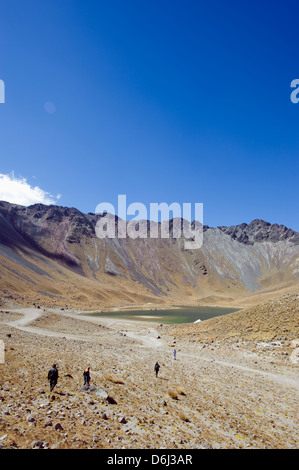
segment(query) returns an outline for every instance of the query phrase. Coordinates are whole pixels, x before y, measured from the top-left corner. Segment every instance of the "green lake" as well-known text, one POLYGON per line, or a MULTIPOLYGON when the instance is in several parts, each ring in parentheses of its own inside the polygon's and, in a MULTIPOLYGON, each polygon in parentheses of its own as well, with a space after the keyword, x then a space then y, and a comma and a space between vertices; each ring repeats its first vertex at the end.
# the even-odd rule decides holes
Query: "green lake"
POLYGON ((147 321, 158 323, 167 324, 192 323, 198 320, 203 321, 210 318, 225 315, 240 310, 239 308, 203 306, 180 306, 173 309, 131 310, 104 312, 99 312, 89 313, 88 316, 108 317, 110 318, 130 320, 147 321))

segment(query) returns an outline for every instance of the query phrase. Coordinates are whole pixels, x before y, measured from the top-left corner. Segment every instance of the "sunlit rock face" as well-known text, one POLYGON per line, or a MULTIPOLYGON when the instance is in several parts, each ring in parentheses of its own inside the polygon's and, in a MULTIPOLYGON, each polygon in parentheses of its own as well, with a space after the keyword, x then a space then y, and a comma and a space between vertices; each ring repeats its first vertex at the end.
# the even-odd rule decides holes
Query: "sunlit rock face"
MULTIPOLYGON (((271 289, 278 289, 294 285, 299 282, 299 234, 283 225, 271 224, 261 220, 255 220, 250 223, 229 227, 203 227, 203 243, 199 249, 186 249, 183 237, 176 239, 174 227, 177 222, 183 227, 183 221, 177 219, 169 221, 169 238, 161 237, 162 225, 158 224, 158 238, 151 238, 148 226, 147 238, 99 238, 96 233, 96 224, 103 215, 85 214, 74 208, 37 204, 25 207, 1 201, 0 206, 0 259, 1 269, 0 294, 5 296, 14 292, 19 296, 41 295, 53 300, 68 299, 71 303, 77 301, 80 305, 89 302, 125 304, 160 298, 162 302, 180 300, 180 304, 198 299, 235 299, 271 289)), ((115 218, 115 233, 117 234, 120 221, 115 218)))

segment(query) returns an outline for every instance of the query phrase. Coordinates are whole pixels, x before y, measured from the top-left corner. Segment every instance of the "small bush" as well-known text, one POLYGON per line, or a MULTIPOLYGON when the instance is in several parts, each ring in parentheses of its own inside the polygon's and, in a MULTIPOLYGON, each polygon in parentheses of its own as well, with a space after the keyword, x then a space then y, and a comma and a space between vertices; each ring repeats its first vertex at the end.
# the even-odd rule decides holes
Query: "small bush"
POLYGON ((106 374, 105 373, 104 378, 107 380, 112 382, 116 384, 124 384, 124 383, 123 379, 118 377, 111 374, 106 374))
POLYGON ((184 412, 180 410, 178 414, 179 418, 183 421, 188 422, 190 421, 188 417, 183 413, 184 412))
POLYGON ((178 400, 178 396, 177 392, 173 390, 169 390, 168 393, 169 396, 173 399, 178 400))
POLYGON ((185 396, 186 394, 184 390, 181 386, 177 386, 179 387, 176 387, 176 390, 179 395, 183 395, 185 396))

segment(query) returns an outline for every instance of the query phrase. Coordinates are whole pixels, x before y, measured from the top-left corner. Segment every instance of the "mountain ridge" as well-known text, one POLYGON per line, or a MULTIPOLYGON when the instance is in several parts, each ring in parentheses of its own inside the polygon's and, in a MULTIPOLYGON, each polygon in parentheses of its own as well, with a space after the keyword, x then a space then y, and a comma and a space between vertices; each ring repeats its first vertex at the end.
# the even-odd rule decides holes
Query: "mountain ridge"
MULTIPOLYGON (((13 295, 17 292, 20 297, 58 302, 65 297, 71 305, 94 307, 122 306, 140 303, 166 304, 177 303, 199 303, 206 299, 217 302, 233 303, 268 291, 291 288, 299 282, 299 233, 282 225, 272 224, 256 218, 248 224, 244 223, 228 227, 224 226, 215 227, 203 226, 203 246, 199 249, 188 250, 184 248, 184 239, 173 237, 174 218, 164 222, 169 224, 170 238, 120 239, 99 239, 95 232, 96 223, 103 215, 82 212, 75 208, 52 205, 35 204, 27 207, 0 201, 0 262, 2 274, 0 281, 0 295, 13 295)), ((116 226, 120 220, 116 217, 116 226)))

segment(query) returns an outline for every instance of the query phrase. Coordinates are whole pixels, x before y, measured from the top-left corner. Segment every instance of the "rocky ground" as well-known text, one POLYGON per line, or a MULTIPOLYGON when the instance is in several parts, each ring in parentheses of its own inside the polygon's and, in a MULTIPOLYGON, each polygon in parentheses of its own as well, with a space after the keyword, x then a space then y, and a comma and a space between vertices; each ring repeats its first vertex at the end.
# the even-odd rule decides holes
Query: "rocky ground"
POLYGON ((40 448, 157 449, 265 449, 298 448, 298 395, 299 391, 298 368, 298 296, 287 295, 264 305, 196 324, 179 326, 81 316, 80 312, 49 308, 22 308, 15 305, 2 305, 0 315, 0 338, 5 344, 4 363, 0 364, 0 447, 5 449, 40 448), (54 362, 59 368, 59 381, 53 392, 49 392, 47 373, 54 362), (90 366, 92 382, 88 390, 83 387, 83 369, 90 366), (158 378, 154 372, 154 365, 157 360, 161 366, 158 378), (177 350, 177 360, 172 359, 173 348, 177 350), (270 316, 262 316, 267 310, 270 316))

